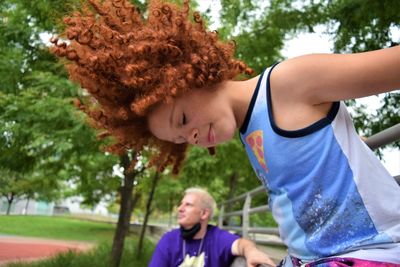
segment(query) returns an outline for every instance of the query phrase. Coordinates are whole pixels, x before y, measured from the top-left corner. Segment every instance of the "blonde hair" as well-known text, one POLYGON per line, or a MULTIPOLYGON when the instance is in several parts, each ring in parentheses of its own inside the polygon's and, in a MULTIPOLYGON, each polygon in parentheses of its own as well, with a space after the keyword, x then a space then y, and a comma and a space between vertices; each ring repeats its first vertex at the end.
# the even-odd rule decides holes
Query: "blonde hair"
POLYGON ((212 219, 214 212, 216 208, 216 203, 213 197, 205 189, 198 187, 192 187, 185 190, 185 195, 190 194, 194 194, 200 197, 201 204, 203 208, 211 210, 210 211, 210 215, 209 219, 212 219))

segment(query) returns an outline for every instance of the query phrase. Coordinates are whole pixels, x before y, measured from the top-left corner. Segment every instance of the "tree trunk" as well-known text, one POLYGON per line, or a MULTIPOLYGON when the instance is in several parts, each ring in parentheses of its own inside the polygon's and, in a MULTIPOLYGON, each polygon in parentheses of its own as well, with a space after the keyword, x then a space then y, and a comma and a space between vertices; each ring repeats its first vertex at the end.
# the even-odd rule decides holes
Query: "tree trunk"
POLYGON ((124 183, 120 189, 121 199, 120 208, 117 226, 114 236, 112 247, 111 256, 111 267, 119 267, 121 260, 123 252, 125 238, 129 230, 130 222, 131 215, 133 210, 133 202, 132 195, 136 173, 134 172, 127 173, 126 171, 129 165, 130 161, 128 155, 124 154, 121 158, 121 163, 125 170, 124 175, 124 183))
POLYGON ((132 210, 131 214, 135 208, 135 207, 137 203, 141 197, 141 196, 140 192, 137 192, 137 193, 133 195, 132 200, 132 210))
POLYGON ((151 212, 151 205, 155 190, 157 183, 159 179, 159 174, 160 173, 156 172, 153 177, 153 181, 151 189, 148 200, 147 201, 146 208, 146 212, 144 220, 142 227, 139 241, 138 245, 137 256, 139 259, 141 258, 143 243, 144 238, 148 220, 149 216, 151 212))
POLYGON ((11 193, 7 193, 9 194, 6 196, 8 204, 6 215, 10 215, 11 208, 14 198, 15 194, 13 192, 9 192, 11 193))
POLYGON ((28 197, 26 203, 25 207, 25 211, 24 215, 28 215, 28 210, 30 199, 30 197, 28 197))

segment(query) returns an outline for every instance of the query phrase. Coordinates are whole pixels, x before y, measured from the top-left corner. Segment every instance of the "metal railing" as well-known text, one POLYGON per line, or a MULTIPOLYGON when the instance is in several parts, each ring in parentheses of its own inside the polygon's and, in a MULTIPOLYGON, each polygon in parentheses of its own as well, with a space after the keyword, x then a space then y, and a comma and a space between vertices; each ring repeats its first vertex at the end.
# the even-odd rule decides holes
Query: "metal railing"
POLYGON ((368 138, 365 142, 372 150, 376 149, 396 141, 400 139, 400 123, 399 123, 376 134, 368 138))
MULTIPOLYGON (((250 214, 270 212, 270 209, 268 205, 252 206, 251 202, 254 196, 267 193, 263 185, 252 190, 224 202, 219 205, 220 209, 218 220, 218 226, 223 229, 233 231, 241 234, 242 237, 249 238, 249 234, 264 234, 269 235, 273 238, 259 239, 256 237, 250 238, 258 244, 271 245, 284 245, 281 239, 280 241, 278 228, 264 227, 250 227, 250 214), (242 222, 241 226, 224 225, 224 220, 234 216, 241 216, 242 222), (225 212, 225 207, 239 201, 244 201, 242 209, 237 211, 225 212)), ((400 123, 399 123, 368 138, 365 142, 372 150, 376 149, 396 141, 400 139, 400 123)), ((400 184, 400 175, 394 176, 394 177, 398 184, 400 184)))

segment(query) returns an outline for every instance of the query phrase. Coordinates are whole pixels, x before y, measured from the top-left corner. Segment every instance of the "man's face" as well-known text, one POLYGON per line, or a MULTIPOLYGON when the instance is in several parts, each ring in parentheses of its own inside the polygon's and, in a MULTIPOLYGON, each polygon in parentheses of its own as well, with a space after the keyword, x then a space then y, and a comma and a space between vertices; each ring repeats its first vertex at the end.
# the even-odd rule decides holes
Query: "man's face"
POLYGON ((178 208, 178 221, 179 225, 186 229, 190 228, 203 220, 207 220, 209 213, 202 207, 200 199, 198 195, 191 193, 185 195, 181 202, 180 206, 178 208))
POLYGON ((187 143, 203 147, 213 147, 221 143, 228 141, 234 136, 237 126, 235 116, 229 102, 221 91, 217 90, 192 90, 177 98, 171 103, 164 103, 159 105, 148 115, 147 120, 149 129, 153 135, 159 139, 179 144, 182 143, 187 143))

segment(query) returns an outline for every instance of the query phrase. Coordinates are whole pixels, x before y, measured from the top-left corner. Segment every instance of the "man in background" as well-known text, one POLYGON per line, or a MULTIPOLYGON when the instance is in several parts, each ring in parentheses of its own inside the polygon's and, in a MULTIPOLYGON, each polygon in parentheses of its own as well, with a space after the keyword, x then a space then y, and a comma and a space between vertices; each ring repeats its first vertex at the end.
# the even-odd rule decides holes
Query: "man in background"
POLYGON ((230 233, 215 226, 209 224, 214 212, 216 204, 212 196, 206 190, 199 188, 190 188, 185 191, 185 194, 178 209, 178 223, 180 227, 164 234, 157 245, 151 260, 149 267, 218 267, 230 266, 236 256, 242 256, 246 258, 247 266, 256 266, 260 264, 275 266, 274 262, 265 254, 256 248, 255 244, 251 241, 230 233))

